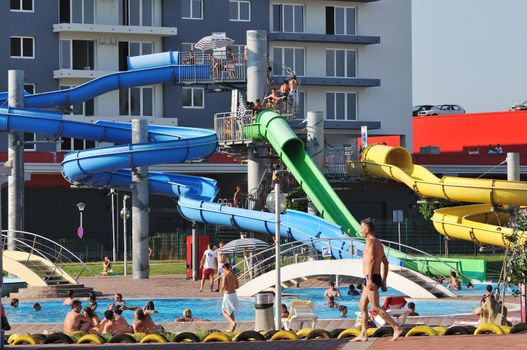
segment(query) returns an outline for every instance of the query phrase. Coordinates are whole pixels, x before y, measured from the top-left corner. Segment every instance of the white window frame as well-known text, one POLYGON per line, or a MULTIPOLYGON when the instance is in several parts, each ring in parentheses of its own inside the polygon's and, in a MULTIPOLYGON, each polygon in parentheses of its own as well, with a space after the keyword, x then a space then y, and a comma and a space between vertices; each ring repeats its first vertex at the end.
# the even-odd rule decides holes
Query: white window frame
POLYGON ((236 3, 237 5, 237 17, 236 19, 230 18, 230 14, 229 16, 229 20, 235 22, 251 22, 251 2, 246 0, 229 0, 229 7, 231 3, 236 3), (240 18, 241 14, 241 4, 244 3, 248 5, 248 12, 249 18, 247 19, 242 19, 240 18))
MULTIPOLYGON (((95 116, 96 104, 96 98, 97 97, 93 98, 93 115, 86 116, 86 103, 89 101, 85 101, 81 102, 82 104, 82 114, 75 114, 74 111, 74 105, 69 105, 69 108, 70 112, 68 113, 66 112, 62 114, 68 114, 72 116, 91 117, 95 116)), ((68 89, 73 88, 76 86, 74 85, 65 85, 61 84, 59 87, 60 90, 64 90, 68 89)))
POLYGON ((282 53, 282 60, 280 63, 281 70, 280 71, 280 75, 273 66, 272 76, 286 76, 290 74, 285 70, 285 50, 288 49, 293 49, 293 62, 296 66, 291 67, 295 73, 296 76, 305 76, 306 70, 306 49, 303 47, 273 47, 272 50, 273 57, 272 58, 273 63, 275 61, 274 52, 275 49, 281 49, 282 53), (296 61, 296 49, 299 49, 303 51, 303 62, 304 70, 303 74, 301 74, 297 72, 296 61))
POLYGON ((358 120, 358 92, 342 91, 325 91, 326 107, 325 120, 344 121, 353 121, 358 120), (344 119, 337 119, 336 111, 337 107, 336 98, 338 94, 345 94, 344 113, 344 119), (348 95, 355 95, 355 118, 353 119, 348 118, 349 113, 348 112, 348 95), (334 94, 334 101, 333 105, 335 109, 333 112, 333 118, 328 118, 327 107, 328 109, 327 96, 330 93, 334 94))
POLYGON ((131 54, 131 44, 139 44, 139 55, 145 55, 147 54, 143 52, 143 44, 151 44, 151 54, 155 53, 155 43, 150 41, 128 41, 128 48, 129 56, 133 56, 131 54))
POLYGON ((203 20, 204 16, 204 1, 202 0, 198 0, 200 1, 201 13, 201 17, 194 17, 192 2, 194 0, 181 0, 190 2, 189 6, 190 10, 190 17, 181 16, 182 19, 199 20, 203 20))
POLYGON ((10 58, 23 59, 35 59, 35 37, 29 36, 10 36, 10 43, 9 41, 10 49, 11 52, 11 39, 15 38, 20 40, 21 54, 21 56, 12 56, 12 54, 10 51, 10 58), (32 56, 24 56, 23 39, 31 39, 32 41, 32 56))
MULTIPOLYGON (((121 114, 121 111, 119 110, 119 115, 126 117, 155 117, 155 90, 154 86, 138 86, 131 88, 127 88, 128 92, 128 114, 121 114), (140 111, 139 115, 132 115, 131 112, 132 112, 131 99, 132 98, 131 89, 140 89, 140 111), (144 115, 144 95, 143 91, 150 88, 151 92, 152 99, 151 103, 152 107, 152 115, 144 115)), ((120 99, 119 101, 119 108, 120 110, 120 99)))
POLYGON ((183 105, 183 100, 182 103, 182 108, 185 109, 204 109, 205 107, 205 90, 204 88, 196 87, 183 87, 182 90, 182 98, 183 96, 183 91, 186 90, 191 90, 191 100, 192 104, 191 106, 187 106, 183 105), (194 106, 194 92, 195 90, 199 90, 202 92, 203 100, 203 105, 201 106, 194 106))
POLYGON ((11 3, 10 6, 10 11, 13 12, 21 12, 30 13, 34 13, 34 0, 31 0, 31 10, 25 10, 21 7, 23 7, 23 0, 19 0, 19 5, 20 3, 19 9, 11 9, 11 3))
MULTIPOLYGON (((86 0, 82 0, 81 10, 82 12, 82 19, 80 23, 78 22, 73 22, 73 5, 72 0, 69 0, 70 5, 68 6, 70 7, 69 20, 70 21, 66 23, 75 24, 95 24, 96 22, 96 6, 97 0, 93 0, 93 22, 89 23, 86 23, 85 16, 85 8, 84 1, 86 0)), ((60 13, 60 0, 58 4, 59 8, 59 15, 60 13)))
POLYGON ((57 143, 58 147, 58 152, 69 152, 81 150, 91 149, 96 148, 98 144, 97 141, 83 139, 75 138, 67 138, 61 137, 60 136, 59 141, 66 139, 70 140, 71 147, 69 148, 63 148, 63 142, 59 142, 57 143), (82 140, 84 146, 80 149, 76 149, 75 146, 75 140, 82 140), (94 147, 92 148, 87 148, 86 146, 86 142, 90 142, 91 141, 95 142, 94 143, 94 147))
POLYGON ((357 11, 358 11, 357 7, 356 7, 355 7, 333 6, 334 10, 334 20, 333 27, 334 35, 357 35, 357 11), (354 25, 353 32, 354 33, 350 34, 347 33, 348 29, 347 17, 345 14, 344 19, 345 33, 340 34, 336 32, 336 12, 337 8, 344 9, 345 13, 348 9, 354 9, 354 25))
POLYGON ((326 48, 326 59, 328 51, 333 51, 333 57, 334 67, 333 75, 328 75, 327 69, 325 69, 325 76, 327 77, 344 78, 355 78, 357 77, 358 65, 358 50, 354 49, 331 48, 326 48), (336 52, 338 51, 344 51, 344 76, 336 76, 337 66, 336 52), (347 53, 350 52, 354 52, 355 54, 355 73, 353 76, 349 76, 348 73, 348 63, 347 61, 348 57, 347 53))
MULTIPOLYGON (((151 0, 151 7, 152 5, 151 12, 150 25, 147 25, 143 24, 143 8, 144 2, 141 0, 139 2, 139 25, 135 24, 130 24, 131 11, 131 7, 129 6, 130 2, 128 0, 128 8, 127 6, 128 14, 127 23, 122 25, 133 26, 141 26, 150 27, 154 26, 155 12, 155 0, 151 0)), ((124 20, 123 18, 123 22, 125 22, 124 20)))
POLYGON ((74 69, 73 66, 73 41, 92 41, 93 43, 94 50, 93 51, 93 64, 94 68, 90 71, 94 71, 97 70, 97 43, 95 40, 75 39, 60 39, 59 42, 59 69, 82 70, 84 69, 74 69), (62 46, 61 42, 65 42, 68 41, 69 43, 69 54, 70 52, 69 61, 69 67, 71 68, 63 68, 62 60, 63 56, 62 50, 62 46))
POLYGON ((270 3, 271 9, 271 32, 286 33, 305 33, 306 23, 305 24, 306 11, 305 4, 295 3, 270 3), (302 30, 299 32, 294 31, 290 32, 284 30, 284 6, 293 6, 293 30, 295 27, 295 15, 294 6, 302 6, 302 30), (274 14, 273 7, 273 6, 277 5, 281 6, 280 31, 275 31, 273 27, 274 21, 274 17, 273 19, 274 14))
POLYGON ((35 144, 36 138, 36 134, 34 133, 24 133, 23 135, 24 139, 23 142, 24 140, 23 148, 24 146, 24 151, 35 152, 36 150, 36 142, 35 144), (33 136, 32 140, 26 140, 26 136, 28 135, 32 135, 33 136), (26 142, 33 142, 31 143, 27 143, 26 145, 26 142))

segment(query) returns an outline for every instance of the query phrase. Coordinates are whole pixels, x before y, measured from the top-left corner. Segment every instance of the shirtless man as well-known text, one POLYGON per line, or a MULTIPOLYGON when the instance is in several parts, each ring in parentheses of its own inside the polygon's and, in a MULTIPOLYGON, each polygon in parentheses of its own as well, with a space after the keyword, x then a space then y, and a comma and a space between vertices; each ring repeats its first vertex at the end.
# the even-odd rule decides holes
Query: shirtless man
POLYGON ((92 324, 92 320, 81 313, 82 307, 80 300, 74 300, 71 305, 72 311, 68 312, 64 320, 64 333, 69 333, 73 332, 78 331, 88 332, 92 324))
POLYGON ((328 299, 329 297, 340 298, 341 296, 340 290, 339 289, 335 287, 335 283, 334 281, 330 281, 329 284, 329 288, 325 291, 324 296, 324 298, 328 299))
POLYGON ((103 269, 102 273, 103 275, 107 275, 111 273, 112 272, 111 261, 108 256, 105 256, 103 260, 103 269))
POLYGON ((225 253, 224 255, 221 251, 221 249, 224 245, 223 241, 219 242, 219 248, 215 251, 217 259, 218 269, 218 288, 214 291, 219 291, 220 287, 221 281, 220 277, 223 272, 223 265, 226 261, 225 260, 225 253))
POLYGON ((135 310, 133 327, 134 333, 146 333, 146 334, 155 332, 159 330, 159 327, 156 326, 151 318, 146 316, 142 308, 139 308, 135 310))
POLYGON ((222 283, 220 291, 224 293, 223 297, 222 306, 222 313, 225 318, 229 321, 230 326, 229 332, 233 332, 238 324, 235 321, 235 313, 238 308, 238 301, 236 291, 239 287, 239 282, 237 276, 233 273, 231 263, 224 263, 223 267, 224 273, 222 280, 222 283))
POLYGON ((375 237, 373 220, 370 217, 361 221, 361 234, 366 240, 365 247, 363 253, 363 272, 365 276, 365 285, 360 300, 359 306, 361 314, 362 324, 361 334, 351 341, 368 341, 367 330, 368 304, 371 304, 371 310, 381 316, 393 329, 393 335, 391 341, 394 341, 402 334, 403 330, 379 305, 379 288, 386 292, 386 281, 388 273, 388 262, 381 242, 375 237), (381 274, 381 264, 384 265, 382 277, 381 274))

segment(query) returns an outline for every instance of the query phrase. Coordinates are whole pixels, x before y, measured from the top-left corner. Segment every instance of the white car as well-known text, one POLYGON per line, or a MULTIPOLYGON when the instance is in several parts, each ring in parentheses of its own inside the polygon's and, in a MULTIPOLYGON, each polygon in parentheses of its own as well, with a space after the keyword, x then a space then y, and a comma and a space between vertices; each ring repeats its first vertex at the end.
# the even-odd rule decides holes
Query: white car
POLYGON ((428 110, 419 112, 418 116, 433 116, 438 115, 459 114, 464 114, 465 110, 461 107, 458 105, 445 104, 441 105, 437 105, 428 110))

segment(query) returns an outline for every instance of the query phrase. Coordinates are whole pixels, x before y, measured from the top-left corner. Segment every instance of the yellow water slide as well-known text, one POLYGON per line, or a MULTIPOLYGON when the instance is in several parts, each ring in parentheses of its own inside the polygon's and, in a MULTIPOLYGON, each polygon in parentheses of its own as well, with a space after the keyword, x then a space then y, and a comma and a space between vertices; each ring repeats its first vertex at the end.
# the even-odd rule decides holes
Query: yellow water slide
MULTIPOLYGON (((509 217, 507 209, 509 205, 527 206, 527 182, 490 179, 480 179, 456 177, 445 177, 439 178, 422 166, 413 164, 411 154, 404 148, 377 144, 368 146, 362 153, 361 163, 351 163, 352 171, 360 171, 370 176, 392 179, 405 184, 423 198, 440 198, 452 201, 478 203, 478 204, 443 208, 436 210, 432 218, 434 226, 441 234, 456 239, 469 240, 479 244, 502 246, 509 245, 508 236, 512 234, 512 229, 507 227, 509 217)), ((527 232, 520 235, 520 243, 525 244, 527 237, 527 232)))

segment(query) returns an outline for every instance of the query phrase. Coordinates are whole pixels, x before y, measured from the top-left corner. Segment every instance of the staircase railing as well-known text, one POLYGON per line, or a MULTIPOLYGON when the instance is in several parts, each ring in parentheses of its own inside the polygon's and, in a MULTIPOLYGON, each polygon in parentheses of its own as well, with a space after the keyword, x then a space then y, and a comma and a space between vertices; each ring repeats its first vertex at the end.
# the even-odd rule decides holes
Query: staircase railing
POLYGON ((2 238, 5 250, 7 247, 8 232, 14 232, 13 240, 15 244, 16 251, 20 251, 28 253, 28 256, 26 262, 30 260, 32 255, 38 256, 49 261, 53 266, 51 272, 35 266, 35 269, 43 276, 44 280, 48 280, 58 269, 62 270, 61 266, 67 264, 81 264, 82 268, 73 278, 74 278, 76 282, 85 270, 92 271, 80 258, 63 246, 50 239, 43 236, 25 231, 18 231, 2 230, 2 238))
MULTIPOLYGON (((319 260, 324 258, 320 252, 314 248, 316 243, 323 242, 330 246, 333 253, 344 252, 350 255, 352 259, 357 259, 361 258, 354 247, 354 242, 360 242, 365 243, 365 239, 361 238, 347 237, 341 238, 323 238, 289 242, 281 245, 281 267, 310 260, 319 260), (339 248, 344 240, 350 242, 349 249, 345 251, 339 248)), ((424 260, 427 265, 427 274, 440 277, 439 279, 435 279, 435 283, 432 289, 432 292, 436 290, 440 280, 446 278, 441 272, 432 265, 426 263, 431 261, 440 263, 446 267, 451 271, 456 271, 459 276, 466 278, 457 266, 418 249, 393 241, 381 240, 385 247, 385 254, 389 257, 397 258, 402 261, 400 272, 404 269, 405 262, 410 259, 424 260), (394 247, 401 247, 419 254, 420 255, 412 255, 402 252, 394 247), (397 257, 392 254, 396 251, 398 252, 397 257)), ((275 254, 275 248, 273 247, 250 256, 235 264, 234 268, 238 270, 238 278, 241 284, 245 283, 252 279, 265 273, 274 270, 275 254)))

